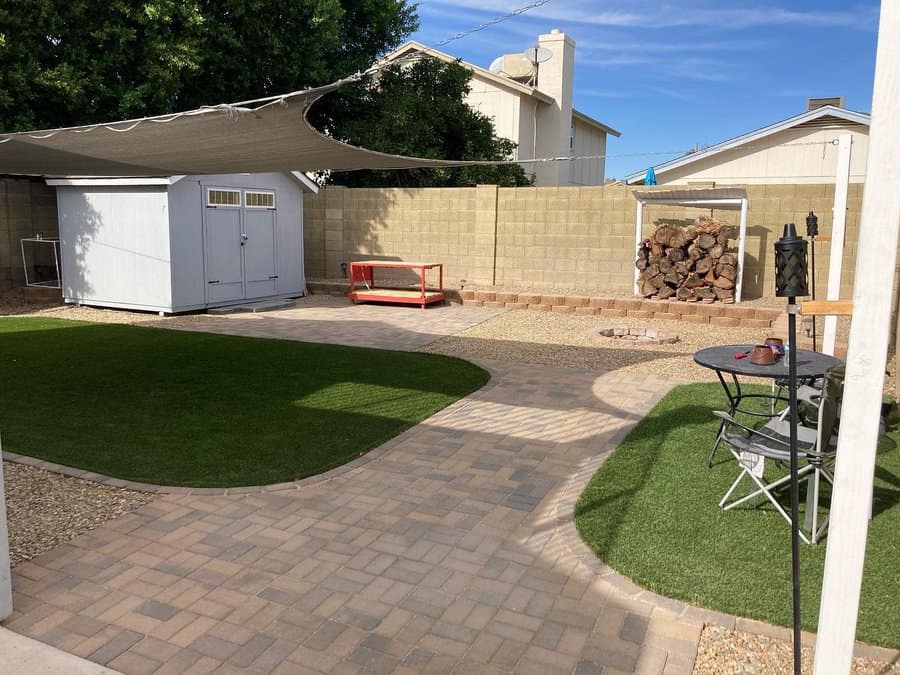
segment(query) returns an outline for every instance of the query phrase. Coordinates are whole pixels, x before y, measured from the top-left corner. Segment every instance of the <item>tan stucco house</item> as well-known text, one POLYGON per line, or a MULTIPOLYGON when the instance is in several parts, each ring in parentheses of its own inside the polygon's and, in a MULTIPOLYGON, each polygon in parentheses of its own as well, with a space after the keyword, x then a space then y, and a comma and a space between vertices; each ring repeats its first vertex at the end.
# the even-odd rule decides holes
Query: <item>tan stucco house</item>
MULTIPOLYGON (((849 133, 852 139, 849 183, 864 183, 870 121, 869 114, 849 110, 843 107, 843 101, 839 99, 830 104, 820 105, 821 99, 810 99, 807 111, 787 119, 703 149, 654 166, 657 182, 661 185, 677 185, 714 186, 762 184, 821 184, 835 182, 839 149, 836 138, 849 133)), ((639 185, 644 183, 646 169, 627 175, 626 184, 639 185)))
MULTIPOLYGON (((539 36, 537 45, 549 51, 549 58, 540 64, 536 74, 528 71, 530 64, 520 55, 502 56, 495 61, 496 67, 488 69, 463 61, 414 41, 408 42, 386 56, 385 60, 394 62, 419 57, 432 57, 448 62, 459 62, 472 71, 471 91, 466 100, 469 105, 493 119, 496 134, 517 143, 516 159, 523 160, 548 157, 594 157, 605 154, 607 135, 620 136, 620 132, 576 110, 573 103, 575 40, 558 30, 539 36)), ((534 174, 536 186, 602 185, 605 177, 605 161, 601 158, 583 160, 522 164, 526 171, 534 174)))

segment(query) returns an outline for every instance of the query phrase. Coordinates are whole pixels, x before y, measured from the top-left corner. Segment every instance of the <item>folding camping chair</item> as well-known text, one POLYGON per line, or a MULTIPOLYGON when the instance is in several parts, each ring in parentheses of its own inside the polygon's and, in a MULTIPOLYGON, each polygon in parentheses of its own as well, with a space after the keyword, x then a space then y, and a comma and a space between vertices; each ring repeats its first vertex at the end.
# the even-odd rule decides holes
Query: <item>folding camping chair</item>
MULTIPOLYGON (((789 524, 790 516, 774 495, 789 485, 790 474, 766 483, 761 467, 766 459, 773 460, 776 465, 783 465, 790 462, 789 427, 788 410, 757 430, 739 423, 727 413, 715 410, 715 415, 724 421, 725 426, 720 441, 733 454, 741 469, 740 473, 719 503, 720 508, 727 510, 754 501, 763 494, 789 524), (746 476, 757 487, 744 496, 729 502, 730 498, 746 476)), ((807 507, 806 522, 801 526, 800 537, 808 544, 816 544, 827 530, 828 517, 820 525, 818 510, 821 484, 823 480, 833 486, 833 478, 830 468, 836 452, 836 430, 843 385, 843 366, 826 372, 820 396, 810 395, 811 403, 817 406, 816 428, 805 425, 802 419, 798 425, 798 460, 801 464, 797 478, 807 481, 807 507)))

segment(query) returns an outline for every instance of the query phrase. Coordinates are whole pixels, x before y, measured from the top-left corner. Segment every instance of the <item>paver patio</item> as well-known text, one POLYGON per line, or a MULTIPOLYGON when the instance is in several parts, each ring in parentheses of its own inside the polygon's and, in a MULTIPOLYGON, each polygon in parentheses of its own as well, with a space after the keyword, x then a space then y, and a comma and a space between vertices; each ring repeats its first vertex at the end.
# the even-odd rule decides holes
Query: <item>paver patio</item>
POLYGON ((161 327, 318 342, 396 350, 412 350, 421 348, 440 337, 452 335, 497 315, 506 310, 494 308, 465 307, 455 304, 431 306, 424 310, 414 307, 377 304, 364 304, 352 305, 346 298, 317 295, 299 299, 295 307, 274 311, 217 316, 204 314, 170 318, 158 323, 161 327))
MULTIPOLYGON (((572 519, 573 504, 600 462, 673 383, 653 375, 602 374, 559 368, 490 363, 494 378, 487 387, 453 405, 316 485, 256 494, 170 494, 14 569, 15 613, 4 626, 126 673, 489 672, 548 673, 690 672, 703 617, 642 591, 615 575, 579 541, 572 519)), ((296 326, 297 320, 265 318, 200 318, 226 332, 271 335, 272 325, 296 326)), ((456 308, 425 310, 398 308, 418 322, 456 308)), ((421 334, 412 323, 396 333, 421 334)))

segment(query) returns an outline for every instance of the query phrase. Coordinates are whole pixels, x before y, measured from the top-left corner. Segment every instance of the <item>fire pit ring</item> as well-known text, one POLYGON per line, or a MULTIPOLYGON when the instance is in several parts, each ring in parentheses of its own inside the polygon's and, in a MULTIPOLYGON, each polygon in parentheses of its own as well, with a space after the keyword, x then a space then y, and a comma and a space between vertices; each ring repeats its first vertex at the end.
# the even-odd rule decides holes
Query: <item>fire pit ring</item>
POLYGON ((677 334, 652 328, 606 328, 592 329, 592 333, 601 337, 624 343, 641 345, 662 344, 672 344, 677 343, 679 339, 677 334))

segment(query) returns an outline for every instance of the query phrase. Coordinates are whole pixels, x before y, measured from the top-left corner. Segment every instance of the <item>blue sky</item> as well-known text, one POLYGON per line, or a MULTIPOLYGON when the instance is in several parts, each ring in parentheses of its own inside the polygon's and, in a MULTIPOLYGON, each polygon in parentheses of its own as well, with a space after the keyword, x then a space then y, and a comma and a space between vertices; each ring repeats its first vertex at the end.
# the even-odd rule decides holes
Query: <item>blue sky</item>
MULTIPOLYGON (((519 52, 536 42, 537 35, 558 27, 576 40, 575 105, 579 110, 621 131, 622 137, 609 142, 608 153, 619 154, 685 150, 697 144, 709 145, 803 112, 808 97, 844 95, 848 109, 870 111, 879 2, 872 0, 857 2, 774 0, 767 2, 718 2, 699 0, 672 2, 655 0, 627 3, 604 0, 552 0, 548 4, 442 47, 443 51, 486 68, 499 54, 519 52)), ((419 11, 421 27, 414 39, 429 45, 527 4, 527 0, 420 0, 419 11)), ((619 178, 678 155, 653 157, 608 157, 607 176, 619 178)))

